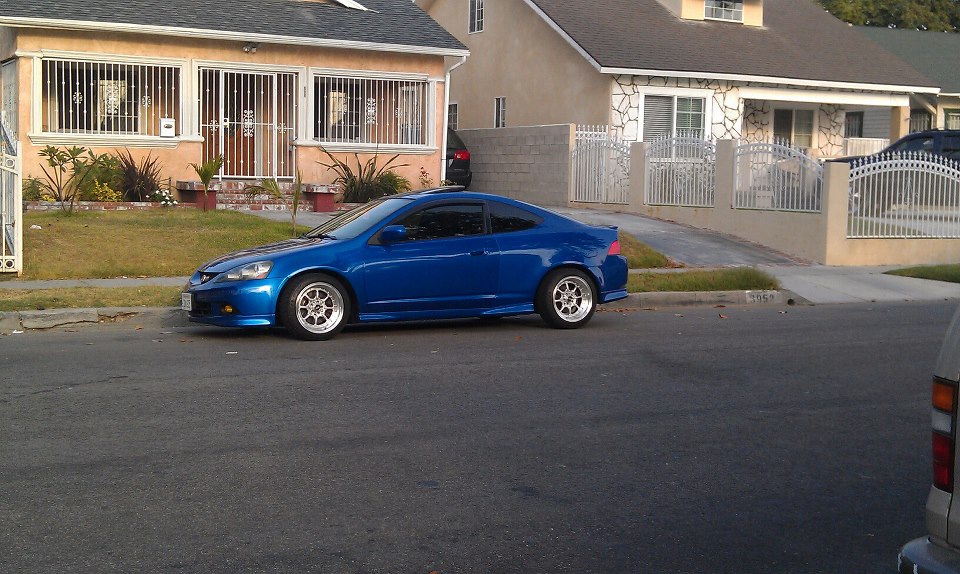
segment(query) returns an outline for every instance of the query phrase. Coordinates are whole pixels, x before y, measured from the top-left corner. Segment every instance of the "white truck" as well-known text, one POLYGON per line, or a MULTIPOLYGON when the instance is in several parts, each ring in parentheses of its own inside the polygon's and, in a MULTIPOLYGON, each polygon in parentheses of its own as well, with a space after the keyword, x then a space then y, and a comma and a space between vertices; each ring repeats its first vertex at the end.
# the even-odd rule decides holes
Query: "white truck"
POLYGON ((958 387, 960 383, 960 309, 958 309, 949 328, 935 367, 932 389, 932 434, 933 480, 926 504, 926 523, 928 535, 909 542, 902 548, 898 557, 898 574, 960 574, 960 492, 956 492, 959 456, 957 435, 958 413, 958 387))

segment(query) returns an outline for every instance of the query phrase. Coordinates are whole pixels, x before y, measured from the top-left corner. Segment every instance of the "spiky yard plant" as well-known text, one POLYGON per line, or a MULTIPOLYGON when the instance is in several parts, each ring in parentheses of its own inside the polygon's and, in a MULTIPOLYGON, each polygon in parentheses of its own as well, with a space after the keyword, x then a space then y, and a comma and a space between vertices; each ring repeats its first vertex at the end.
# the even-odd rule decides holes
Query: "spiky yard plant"
POLYGON ((339 184, 344 194, 343 201, 349 203, 364 203, 377 198, 398 193, 402 191, 409 191, 411 187, 409 180, 393 172, 390 168, 404 167, 409 164, 394 164, 400 154, 395 155, 378 167, 379 154, 376 153, 365 162, 361 162, 359 154, 354 154, 357 166, 355 171, 347 162, 336 158, 325 149, 320 148, 329 159, 331 163, 317 162, 323 166, 333 170, 337 175, 333 183, 339 184))
POLYGON ((195 171, 202 184, 203 190, 203 211, 207 211, 207 194, 211 182, 214 176, 218 174, 223 166, 224 162, 224 158, 222 154, 214 157, 201 164, 191 163, 189 164, 195 171))
POLYGON ((117 168, 119 172, 119 181, 118 185, 126 201, 150 201, 157 192, 163 186, 162 165, 158 159, 149 154, 138 162, 129 150, 116 151, 117 168))
POLYGON ((297 214, 299 210, 303 192, 302 173, 298 170, 297 175, 291 184, 289 191, 285 191, 276 179, 265 179, 257 184, 252 184, 245 187, 244 191, 249 198, 253 198, 258 195, 266 195, 284 203, 286 205, 291 216, 292 232, 293 236, 297 236, 297 214))

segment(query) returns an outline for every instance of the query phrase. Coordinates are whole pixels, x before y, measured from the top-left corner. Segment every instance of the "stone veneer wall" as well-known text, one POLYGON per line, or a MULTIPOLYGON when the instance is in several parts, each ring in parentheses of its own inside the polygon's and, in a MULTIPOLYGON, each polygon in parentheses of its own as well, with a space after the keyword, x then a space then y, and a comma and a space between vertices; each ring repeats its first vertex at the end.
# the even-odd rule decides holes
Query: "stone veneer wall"
POLYGON ((570 156, 575 137, 575 127, 571 124, 481 129, 464 129, 457 132, 470 152, 473 177, 469 190, 500 195, 545 206, 562 207, 569 205, 569 192, 571 167, 570 156))
MULTIPOLYGON (((777 85, 751 82, 741 83, 704 79, 622 75, 614 77, 611 111, 612 126, 625 141, 639 141, 640 123, 641 90, 652 88, 706 90, 712 92, 712 97, 706 105, 711 106, 711 124, 706 131, 712 139, 737 139, 741 137, 750 141, 773 141, 772 107, 769 101, 739 100, 739 86, 774 87, 777 85)), ((830 157, 842 154, 844 133, 844 109, 839 105, 823 104, 818 107, 817 134, 816 148, 820 156, 830 157)))

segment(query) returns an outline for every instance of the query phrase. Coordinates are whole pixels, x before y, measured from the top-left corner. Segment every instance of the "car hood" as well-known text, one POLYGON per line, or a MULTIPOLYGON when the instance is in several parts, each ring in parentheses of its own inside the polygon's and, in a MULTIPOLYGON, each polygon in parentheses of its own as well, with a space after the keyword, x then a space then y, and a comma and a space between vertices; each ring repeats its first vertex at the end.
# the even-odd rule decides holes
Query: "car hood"
POLYGON ((218 273, 223 272, 238 266, 257 261, 272 260, 279 256, 283 256, 326 243, 332 243, 333 239, 325 238, 307 238, 301 237, 237 251, 226 254, 209 261, 198 269, 203 272, 218 273))

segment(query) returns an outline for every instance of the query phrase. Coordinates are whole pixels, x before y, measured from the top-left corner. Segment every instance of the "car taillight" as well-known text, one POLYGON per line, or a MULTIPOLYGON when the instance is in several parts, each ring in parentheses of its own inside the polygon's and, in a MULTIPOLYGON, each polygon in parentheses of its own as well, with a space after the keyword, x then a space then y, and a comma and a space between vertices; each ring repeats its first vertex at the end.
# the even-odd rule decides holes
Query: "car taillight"
POLYGON ((957 406, 957 384, 935 376, 933 381, 932 394, 932 431, 933 484, 936 488, 949 492, 953 491, 955 454, 957 406))
POLYGON ((616 255, 620 255, 621 250, 620 248, 620 244, 619 240, 615 240, 611 245, 608 250, 607 256, 616 255))
POLYGON ((456 150, 453 155, 453 159, 458 160, 470 160, 470 152, 467 150, 456 150))

